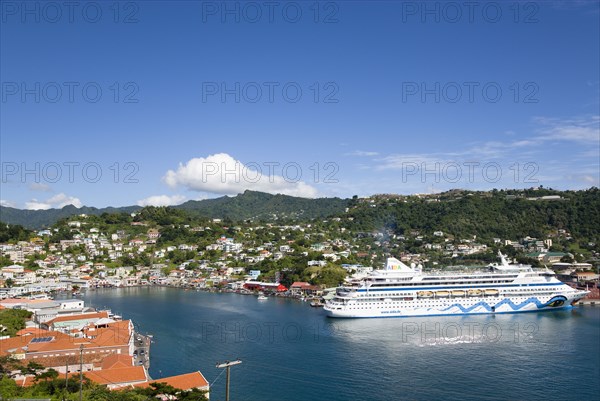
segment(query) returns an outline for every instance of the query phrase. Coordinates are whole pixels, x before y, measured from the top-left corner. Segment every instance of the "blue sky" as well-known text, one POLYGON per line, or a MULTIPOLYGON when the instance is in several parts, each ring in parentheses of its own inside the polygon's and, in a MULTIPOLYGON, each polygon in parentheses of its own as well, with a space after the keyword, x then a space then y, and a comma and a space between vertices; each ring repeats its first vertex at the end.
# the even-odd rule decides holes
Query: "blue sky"
POLYGON ((563 189, 580 189, 599 185, 600 133, 599 1, 479 2, 456 2, 348 1, 234 2, 190 1, 79 2, 70 7, 61 2, 0 1, 0 110, 1 204, 30 209, 61 207, 69 203, 92 206, 163 205, 238 193, 248 189, 310 197, 368 195, 375 193, 430 193, 452 188, 481 189, 542 186, 563 189))

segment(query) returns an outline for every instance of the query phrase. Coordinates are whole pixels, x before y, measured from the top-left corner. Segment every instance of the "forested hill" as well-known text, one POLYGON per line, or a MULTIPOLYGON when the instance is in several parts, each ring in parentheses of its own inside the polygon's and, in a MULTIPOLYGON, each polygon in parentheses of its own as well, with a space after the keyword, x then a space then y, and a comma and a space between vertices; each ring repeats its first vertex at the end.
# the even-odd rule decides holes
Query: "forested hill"
POLYGON ((318 198, 314 199, 295 197, 279 194, 275 195, 247 190, 242 194, 232 197, 223 197, 198 201, 189 201, 175 207, 204 217, 228 219, 234 221, 250 219, 271 221, 277 219, 306 221, 311 219, 337 215, 344 212, 349 203, 348 199, 332 198, 318 198))
POLYGON ((85 206, 78 208, 72 205, 67 205, 60 209, 36 210, 25 210, 8 207, 0 206, 0 221, 4 223, 19 225, 31 229, 36 229, 49 227, 58 221, 62 219, 81 214, 92 215, 100 215, 104 213, 130 213, 142 208, 138 206, 133 206, 114 208, 115 207, 99 208, 85 206))
MULTIPOLYGON (((218 218, 233 222, 245 220, 262 221, 299 222, 328 217, 341 217, 339 222, 329 221, 331 228, 344 227, 353 232, 390 231, 400 235, 416 230, 425 235, 430 235, 435 231, 440 231, 459 238, 468 238, 474 236, 481 240, 532 237, 539 238, 563 229, 580 243, 600 243, 600 192, 596 187, 585 191, 521 190, 478 192, 456 190, 434 195, 412 196, 390 195, 376 195, 366 198, 341 199, 337 198, 310 199, 248 191, 235 197, 224 197, 199 201, 190 201, 172 208, 150 208, 155 210, 165 209, 161 215, 171 210, 177 215, 175 220, 167 218, 153 223, 161 226, 166 221, 176 221, 218 218)), ((60 219, 81 214, 94 215, 128 213, 141 210, 138 206, 102 209, 68 206, 60 209, 34 211, 13 209, 4 207, 0 208, 0 221, 11 224, 18 224, 28 228, 49 227, 60 219)), ((149 212, 137 216, 147 218, 152 224, 154 214, 149 212)))
POLYGON ((430 235, 436 230, 461 238, 468 238, 476 235, 478 239, 502 238, 522 238, 528 236, 538 238, 558 230, 566 230, 569 234, 583 242, 600 242, 600 190, 593 188, 585 191, 555 191, 549 190, 527 191, 498 191, 484 192, 450 191, 442 194, 419 197, 414 196, 408 197, 388 195, 375 196, 368 199, 353 199, 348 215, 354 219, 348 223, 349 228, 360 231, 390 230, 398 234, 404 234, 411 230, 420 230, 423 235, 430 235))
MULTIPOLYGON (((219 198, 196 201, 189 201, 174 207, 185 211, 193 216, 209 218, 218 218, 236 221, 249 219, 266 220, 286 219, 299 221, 329 216, 343 213, 350 200, 337 198, 322 198, 312 199, 280 195, 273 195, 265 193, 252 191, 246 191, 243 193, 233 197, 224 196, 219 198)), ((36 229, 50 226, 61 219, 79 214, 98 215, 105 213, 129 213, 143 209, 139 206, 132 206, 116 208, 103 208, 85 207, 77 208, 71 204, 60 209, 38 210, 24 210, 0 206, 0 221, 5 223, 21 225, 27 228, 36 229)))

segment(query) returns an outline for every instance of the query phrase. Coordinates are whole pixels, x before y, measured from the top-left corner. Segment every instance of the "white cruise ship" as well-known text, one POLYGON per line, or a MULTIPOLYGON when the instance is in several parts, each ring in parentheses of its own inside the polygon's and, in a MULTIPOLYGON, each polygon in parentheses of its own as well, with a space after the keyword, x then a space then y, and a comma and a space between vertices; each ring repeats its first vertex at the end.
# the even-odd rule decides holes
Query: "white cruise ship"
POLYGON ((571 307, 589 292, 575 289, 559 281, 552 270, 544 269, 533 269, 528 265, 511 265, 500 252, 501 264, 488 265, 488 271, 468 272, 446 272, 439 274, 427 274, 422 272, 420 268, 410 267, 394 258, 389 258, 385 270, 374 270, 368 277, 353 281, 337 289, 335 297, 327 301, 324 309, 329 317, 352 318, 396 317, 527 312, 571 307))

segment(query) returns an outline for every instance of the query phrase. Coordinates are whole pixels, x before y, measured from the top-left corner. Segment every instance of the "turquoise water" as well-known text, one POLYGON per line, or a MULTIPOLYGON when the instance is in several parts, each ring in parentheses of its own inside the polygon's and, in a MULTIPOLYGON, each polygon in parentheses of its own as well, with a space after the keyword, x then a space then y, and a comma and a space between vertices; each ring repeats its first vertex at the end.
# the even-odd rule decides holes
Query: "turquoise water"
POLYGON ((130 288, 93 291, 83 297, 90 306, 110 308, 115 312, 133 320, 138 330, 153 335, 150 375, 157 378, 200 370, 212 385, 211 401, 225 400, 225 373, 215 367, 216 363, 239 358, 244 363, 231 368, 231 400, 393 400, 408 399, 431 400, 476 400, 541 399, 574 400, 597 399, 600 392, 600 307, 579 307, 569 310, 488 316, 340 320, 326 318, 321 310, 293 300, 273 298, 259 302, 256 297, 233 294, 217 294, 162 288, 130 288))

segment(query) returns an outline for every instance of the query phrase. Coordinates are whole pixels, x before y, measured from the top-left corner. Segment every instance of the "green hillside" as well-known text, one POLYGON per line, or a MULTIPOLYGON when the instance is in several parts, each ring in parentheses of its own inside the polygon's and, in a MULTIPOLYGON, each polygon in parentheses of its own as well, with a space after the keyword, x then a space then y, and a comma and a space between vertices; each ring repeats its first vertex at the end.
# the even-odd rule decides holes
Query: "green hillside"
POLYGON ((368 231, 389 229, 398 234, 403 234, 411 230, 419 230, 424 234, 431 234, 435 231, 441 231, 456 237, 465 238, 475 236, 479 239, 536 237, 538 238, 558 230, 565 230, 580 241, 598 243, 600 239, 600 192, 596 187, 585 191, 554 191, 550 190, 526 191, 500 191, 482 192, 454 191, 423 197, 400 197, 390 196, 375 198, 374 201, 354 200, 349 215, 355 219, 347 224, 348 228, 360 231, 368 231))
MULTIPOLYGON (((229 219, 235 221, 251 219, 271 221, 279 219, 306 220, 338 214, 344 211, 348 204, 348 200, 336 198, 320 198, 314 199, 295 197, 284 195, 273 195, 265 193, 252 191, 247 191, 234 197, 225 196, 213 199, 186 202, 173 208, 183 210, 196 217, 229 219)), ((143 209, 139 206, 115 207, 103 208, 85 207, 77 208, 71 204, 60 209, 38 210, 24 210, 7 207, 0 207, 0 221, 11 224, 21 225, 26 228, 35 229, 48 227, 62 219, 79 214, 98 215, 105 213, 129 213, 143 209)))
POLYGON ((242 194, 232 197, 223 197, 198 201, 190 201, 175 207, 204 217, 229 219, 235 221, 250 219, 263 220, 287 219, 296 220, 308 220, 342 213, 348 205, 348 200, 337 198, 320 198, 314 199, 295 197, 281 194, 273 195, 265 193, 247 190, 242 194))

